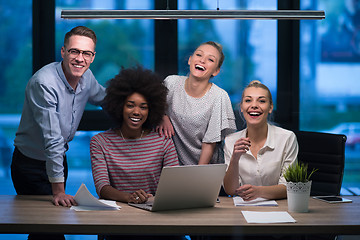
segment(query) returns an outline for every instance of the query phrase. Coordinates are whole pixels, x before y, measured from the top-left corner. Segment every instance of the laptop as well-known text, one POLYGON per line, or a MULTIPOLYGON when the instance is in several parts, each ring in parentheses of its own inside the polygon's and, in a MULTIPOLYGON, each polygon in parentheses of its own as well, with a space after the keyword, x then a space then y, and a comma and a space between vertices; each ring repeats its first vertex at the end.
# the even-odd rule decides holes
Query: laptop
POLYGON ((190 165, 182 166, 164 167, 162 170, 158 186, 153 201, 149 201, 141 204, 129 203, 129 205, 147 210, 153 212, 157 211, 183 209, 194 208, 214 207, 226 172, 226 164, 210 164, 208 165, 190 165))

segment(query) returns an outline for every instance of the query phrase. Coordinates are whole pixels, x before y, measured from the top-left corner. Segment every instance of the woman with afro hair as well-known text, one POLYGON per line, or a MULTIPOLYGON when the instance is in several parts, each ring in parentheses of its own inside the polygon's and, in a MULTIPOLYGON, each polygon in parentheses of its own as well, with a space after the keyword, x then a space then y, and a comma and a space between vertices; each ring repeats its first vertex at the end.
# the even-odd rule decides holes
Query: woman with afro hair
POLYGON ((112 79, 108 81, 103 107, 110 117, 114 120, 115 126, 107 131, 95 135, 91 140, 90 147, 92 170, 96 190, 100 198, 124 202, 143 203, 147 201, 150 196, 155 194, 161 171, 164 166, 174 166, 179 165, 178 158, 172 139, 159 136, 153 129, 159 125, 166 110, 167 89, 163 84, 161 78, 151 71, 138 66, 133 68, 123 69, 112 79))

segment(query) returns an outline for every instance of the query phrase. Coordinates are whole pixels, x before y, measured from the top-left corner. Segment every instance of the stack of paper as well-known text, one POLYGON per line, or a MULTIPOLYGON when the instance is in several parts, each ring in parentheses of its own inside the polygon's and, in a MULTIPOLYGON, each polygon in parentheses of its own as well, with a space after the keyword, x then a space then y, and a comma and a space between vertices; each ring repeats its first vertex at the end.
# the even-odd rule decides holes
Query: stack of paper
POLYGON ((263 198, 259 198, 252 200, 248 201, 244 201, 241 197, 233 197, 234 205, 237 206, 278 206, 277 202, 274 200, 268 200, 263 198))
POLYGON ((86 184, 82 184, 78 190, 74 198, 78 205, 76 206, 72 206, 70 209, 77 211, 86 211, 105 210, 119 210, 121 207, 116 204, 116 201, 103 200, 95 198, 88 190, 85 185, 86 184))
POLYGON ((241 211, 244 217, 248 223, 295 223, 296 221, 289 213, 285 211, 267 212, 246 211, 245 211, 241 211))

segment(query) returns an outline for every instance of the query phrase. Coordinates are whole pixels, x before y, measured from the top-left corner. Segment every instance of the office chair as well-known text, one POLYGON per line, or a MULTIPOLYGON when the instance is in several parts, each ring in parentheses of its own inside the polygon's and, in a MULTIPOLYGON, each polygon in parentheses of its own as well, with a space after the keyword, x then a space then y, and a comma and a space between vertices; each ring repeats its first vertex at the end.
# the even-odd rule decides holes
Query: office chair
MULTIPOLYGON (((299 147, 298 161, 308 164, 310 172, 313 168, 318 169, 311 177, 312 183, 310 195, 314 196, 329 195, 340 195, 343 177, 345 160, 345 148, 346 136, 341 134, 335 134, 315 132, 299 131, 295 131, 299 147)), ((333 240, 338 239, 339 236, 333 235, 308 235, 302 239, 309 240, 333 240)))
POLYGON ((88 111, 84 111, 82 118, 80 122, 77 130, 80 131, 104 131, 109 129, 114 126, 113 122, 104 110, 86 110, 88 111))
POLYGON ((303 163, 307 163, 310 171, 314 168, 318 170, 312 175, 311 180, 312 180, 311 195, 340 195, 341 188, 344 170, 345 154, 345 148, 346 136, 341 134, 335 134, 314 132, 298 131, 295 132, 299 146, 298 160, 303 163))

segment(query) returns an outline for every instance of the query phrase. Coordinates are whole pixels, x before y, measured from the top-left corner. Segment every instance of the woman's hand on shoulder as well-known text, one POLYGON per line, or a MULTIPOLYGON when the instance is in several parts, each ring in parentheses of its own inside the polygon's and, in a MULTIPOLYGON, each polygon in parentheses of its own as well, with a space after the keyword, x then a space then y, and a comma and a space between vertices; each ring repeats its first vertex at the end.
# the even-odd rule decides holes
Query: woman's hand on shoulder
POLYGON ((169 117, 166 114, 165 116, 164 114, 163 119, 159 126, 156 127, 156 131, 158 132, 160 136, 163 136, 163 134, 166 138, 170 138, 175 135, 175 132, 172 124, 169 117))

